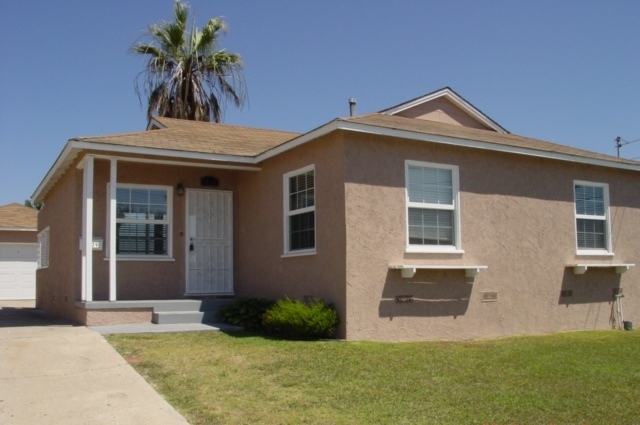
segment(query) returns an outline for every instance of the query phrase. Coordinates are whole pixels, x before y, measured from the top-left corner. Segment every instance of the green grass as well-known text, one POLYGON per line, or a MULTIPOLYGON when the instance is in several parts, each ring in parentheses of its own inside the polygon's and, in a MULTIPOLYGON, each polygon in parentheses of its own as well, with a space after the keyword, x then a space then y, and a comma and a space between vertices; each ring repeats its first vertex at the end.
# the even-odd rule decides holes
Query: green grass
POLYGON ((381 343, 367 342, 302 342, 272 339, 247 333, 197 333, 150 335, 112 335, 107 340, 126 358, 136 356, 140 361, 132 364, 165 398, 193 424, 525 424, 640 424, 640 332, 604 331, 518 337, 470 342, 381 343))

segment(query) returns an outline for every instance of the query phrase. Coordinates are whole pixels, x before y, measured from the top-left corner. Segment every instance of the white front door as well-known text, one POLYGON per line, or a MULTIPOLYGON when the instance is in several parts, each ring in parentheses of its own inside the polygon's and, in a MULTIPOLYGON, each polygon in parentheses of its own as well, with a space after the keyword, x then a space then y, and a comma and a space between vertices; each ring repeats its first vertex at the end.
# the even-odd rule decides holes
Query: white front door
POLYGON ((187 224, 186 253, 187 257, 186 278, 186 294, 194 295, 199 294, 233 294, 232 198, 232 193, 227 191, 187 190, 187 224))

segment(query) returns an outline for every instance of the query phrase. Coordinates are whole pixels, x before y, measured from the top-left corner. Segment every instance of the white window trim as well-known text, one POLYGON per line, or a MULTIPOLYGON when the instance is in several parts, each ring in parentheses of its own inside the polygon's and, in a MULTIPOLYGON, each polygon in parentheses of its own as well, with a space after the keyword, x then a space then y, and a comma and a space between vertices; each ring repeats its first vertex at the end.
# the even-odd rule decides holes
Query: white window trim
POLYGON ((45 269, 49 267, 50 245, 50 227, 48 226, 40 232, 37 236, 38 241, 37 260, 37 269, 45 269))
MULTIPOLYGON (((132 220, 131 223, 148 224, 167 224, 167 255, 145 255, 117 254, 115 259, 125 261, 173 261, 173 214, 173 186, 120 183, 117 183, 116 188, 124 188, 133 189, 137 188, 155 190, 166 190, 167 194, 167 220, 160 221, 158 220, 132 220)), ((109 260, 109 247, 111 242, 107 231, 105 254, 105 260, 109 260)), ((110 215, 107 207, 106 215, 107 219, 107 225, 106 229, 110 229, 110 215)), ((107 183, 107 194, 109 194, 110 187, 110 183, 107 183)), ((119 221, 123 219, 116 219, 116 223, 126 221, 119 221)))
POLYGON ((465 252, 461 247, 460 199, 459 188, 459 167, 454 165, 443 164, 411 160, 405 160, 405 217, 406 245, 405 252, 410 253, 429 253, 460 254, 465 252), (409 233, 409 208, 453 210, 454 240, 455 245, 414 245, 410 244, 409 233), (452 195, 453 205, 447 205, 433 204, 410 202, 408 190, 409 176, 409 165, 424 167, 452 170, 452 195))
POLYGON ((315 170, 315 165, 311 163, 311 165, 289 172, 283 175, 283 206, 284 240, 284 253, 281 257, 293 257, 309 255, 314 255, 317 253, 316 248, 316 238, 315 238, 317 227, 316 228, 317 218, 316 208, 317 202, 317 180, 315 170), (289 243, 289 216, 296 215, 314 211, 314 248, 295 250, 290 250, 289 243), (314 206, 290 211, 289 210, 290 195, 289 190, 289 178, 301 174, 306 173, 310 171, 314 171, 314 206))
POLYGON ((578 180, 574 180, 572 188, 574 197, 573 205, 574 217, 574 230, 576 251, 576 255, 591 256, 613 256, 614 254, 612 250, 610 216, 609 189, 609 185, 605 183, 594 182, 578 180), (577 214, 576 210, 575 185, 591 186, 603 188, 603 192, 605 208, 605 212, 604 216, 587 215, 577 214), (605 249, 586 249, 578 247, 578 238, 577 219, 598 220, 603 220, 605 223, 604 227, 605 235, 605 249))

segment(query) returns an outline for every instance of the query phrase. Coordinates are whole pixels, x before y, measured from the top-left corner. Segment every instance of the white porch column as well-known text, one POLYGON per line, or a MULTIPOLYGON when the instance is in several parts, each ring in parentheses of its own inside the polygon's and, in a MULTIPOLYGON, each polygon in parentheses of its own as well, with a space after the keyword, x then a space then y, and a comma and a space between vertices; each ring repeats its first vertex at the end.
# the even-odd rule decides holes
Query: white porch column
POLYGON ((109 254, 109 301, 114 301, 117 299, 116 270, 116 246, 117 242, 116 237, 116 204, 117 182, 117 159, 110 159, 110 176, 109 211, 109 226, 108 230, 109 234, 109 254))
POLYGON ((93 236, 93 193, 94 171, 94 158, 88 155, 84 158, 83 181, 83 213, 82 220, 83 224, 82 263, 82 269, 81 296, 83 301, 93 301, 93 260, 93 252, 92 248, 93 236))

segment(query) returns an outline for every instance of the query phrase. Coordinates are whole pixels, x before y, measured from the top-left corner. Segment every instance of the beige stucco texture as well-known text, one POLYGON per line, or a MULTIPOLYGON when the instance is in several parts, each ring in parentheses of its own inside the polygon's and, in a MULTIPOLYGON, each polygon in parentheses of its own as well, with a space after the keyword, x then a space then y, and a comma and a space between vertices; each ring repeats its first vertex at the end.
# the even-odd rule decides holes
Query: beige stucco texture
MULTIPOLYGON (((235 227, 237 245, 236 254, 236 294, 242 296, 258 296, 272 298, 288 297, 302 300, 306 296, 317 297, 334 304, 340 316, 345 318, 346 310, 345 289, 344 285, 346 269, 345 260, 344 173, 344 152, 340 134, 334 133, 265 161, 259 173, 241 173, 238 178, 238 191, 235 202, 238 220, 235 227), (315 171, 316 227, 316 254, 299 256, 284 256, 283 174, 314 164, 315 171)), ((343 324, 338 334, 345 334, 343 324)))
POLYGON ((615 288, 624 288, 625 317, 637 316, 640 295, 635 286, 639 273, 635 267, 620 276, 613 268, 589 269, 584 275, 574 275, 570 263, 636 263, 640 249, 640 187, 632 172, 594 167, 527 156, 388 138, 378 136, 350 134, 344 145, 347 162, 345 192, 347 284, 346 338, 352 339, 400 340, 421 339, 466 339, 521 334, 534 334, 565 330, 604 329, 617 326, 613 293, 615 288), (459 166, 462 254, 406 253, 405 159, 459 166), (610 184, 613 257, 585 257, 576 255, 573 185, 575 179, 610 184), (389 264, 436 265, 488 265, 473 279, 466 278, 463 270, 418 270, 413 278, 402 278, 399 270, 389 270, 389 264), (483 302, 483 292, 497 292, 497 301, 483 302), (398 303, 397 296, 412 296, 412 302, 398 303), (572 297, 561 297, 561 291, 572 290, 572 297))

